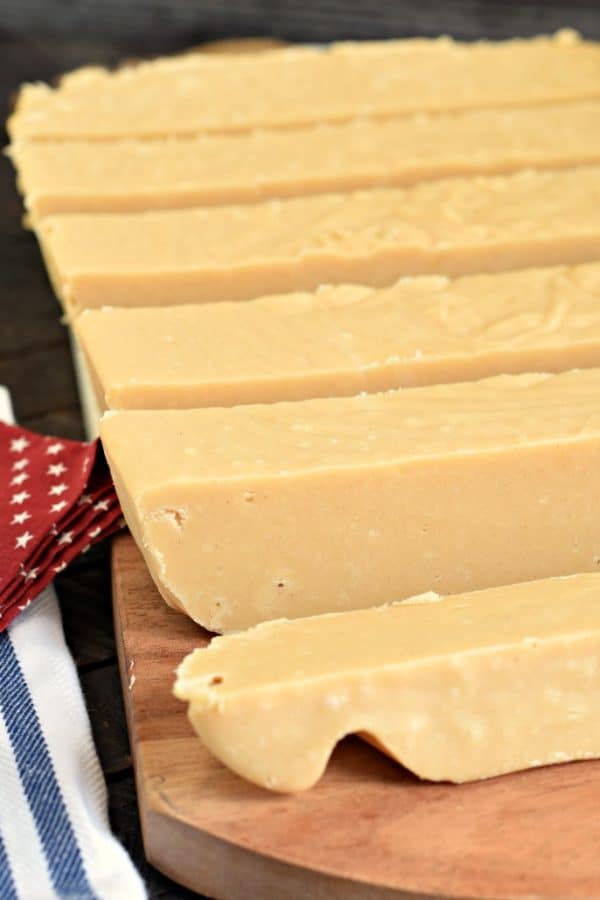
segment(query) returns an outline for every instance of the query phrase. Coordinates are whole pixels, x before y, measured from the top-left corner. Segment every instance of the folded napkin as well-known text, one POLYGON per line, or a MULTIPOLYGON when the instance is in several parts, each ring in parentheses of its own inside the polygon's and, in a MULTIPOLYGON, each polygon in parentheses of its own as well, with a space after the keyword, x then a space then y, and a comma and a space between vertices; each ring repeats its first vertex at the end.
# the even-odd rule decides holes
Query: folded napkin
POLYGON ((84 443, 35 434, 0 421, 0 631, 4 630, 54 578, 75 557, 123 525, 120 508, 99 441, 84 443))
MULTIPOLYGON (((144 885, 123 848, 111 834, 108 821, 106 790, 93 742, 76 670, 64 641, 59 609, 53 588, 49 585, 9 628, 0 633, 0 899, 9 900, 51 900, 55 898, 78 900, 137 900, 146 896, 144 885)), ((11 494, 2 485, 2 517, 9 508, 11 522, 16 510, 31 514, 15 525, 19 533, 15 536, 3 519, 0 528, 2 599, 7 584, 18 605, 26 605, 35 590, 19 591, 14 585, 14 552, 36 547, 35 559, 26 553, 18 556, 17 570, 39 569, 36 586, 53 578, 53 571, 81 551, 83 531, 99 527, 104 535, 113 527, 87 518, 91 504, 86 501, 77 509, 77 488, 89 483, 91 492, 99 487, 92 479, 98 452, 90 444, 82 456, 74 452, 73 443, 20 434, 9 439, 21 441, 10 453, 10 473, 29 472, 31 477, 9 486, 13 493, 28 493, 23 502, 10 503, 11 494), (38 515, 58 531, 42 550, 37 549, 41 527, 38 515), (65 500, 66 506, 49 512, 47 497, 55 504, 65 500), (40 480, 39 465, 43 459, 48 481, 40 480), (73 541, 59 541, 65 530, 72 531, 73 541), (50 465, 58 467, 61 462, 70 471, 48 471, 50 465), (21 539, 22 547, 13 546, 24 532, 33 536, 21 539), (50 493, 50 488, 65 483, 66 489, 50 493), (13 468, 13 463, 26 459, 28 464, 13 468)), ((12 419, 7 391, 0 387, 0 421, 12 419)), ((0 456, 0 478, 6 481, 6 456, 0 456)), ((10 604, 6 616, 14 617, 14 608, 10 604)))

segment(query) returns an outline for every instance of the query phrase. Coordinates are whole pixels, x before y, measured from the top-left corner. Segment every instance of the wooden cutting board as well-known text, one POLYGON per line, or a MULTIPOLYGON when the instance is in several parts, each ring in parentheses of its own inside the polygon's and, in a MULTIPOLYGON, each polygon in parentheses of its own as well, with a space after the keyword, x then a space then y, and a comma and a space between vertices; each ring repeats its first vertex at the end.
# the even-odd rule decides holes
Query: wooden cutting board
POLYGON ((137 548, 129 536, 120 536, 113 544, 114 611, 124 696, 135 768, 145 850, 150 862, 174 880, 219 900, 384 900, 410 897, 461 898, 586 898, 600 898, 600 762, 584 762, 546 768, 462 786, 421 782, 383 755, 355 738, 340 743, 321 782, 312 790, 295 796, 273 795, 240 779, 211 757, 193 733, 186 719, 186 706, 171 695, 174 669, 188 651, 209 641, 209 634, 166 606, 153 585, 137 548))

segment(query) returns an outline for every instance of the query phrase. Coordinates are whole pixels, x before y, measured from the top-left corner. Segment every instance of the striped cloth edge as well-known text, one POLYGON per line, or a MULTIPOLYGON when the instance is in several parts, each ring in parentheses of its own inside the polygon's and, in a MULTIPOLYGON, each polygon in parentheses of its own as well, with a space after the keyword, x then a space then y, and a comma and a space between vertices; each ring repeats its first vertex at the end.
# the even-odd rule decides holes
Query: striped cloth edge
MULTIPOLYGON (((52 585, 0 637, 0 900, 137 900, 146 897, 144 885, 124 849, 110 833, 107 811, 107 795, 74 663, 65 644, 58 603, 52 585)), ((0 386, 0 420, 13 421, 8 392, 0 386)))

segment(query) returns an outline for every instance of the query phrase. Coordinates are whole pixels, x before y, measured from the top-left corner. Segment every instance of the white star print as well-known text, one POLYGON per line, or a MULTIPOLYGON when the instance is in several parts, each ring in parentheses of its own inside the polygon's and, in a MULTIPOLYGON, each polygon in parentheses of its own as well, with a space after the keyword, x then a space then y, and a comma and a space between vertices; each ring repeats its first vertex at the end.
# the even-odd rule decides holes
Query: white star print
POLYGON ((93 539, 99 535, 101 531, 101 527, 97 526, 92 529, 88 531, 88 536, 93 539))
POLYGON ((50 512, 59 512, 68 505, 66 501, 62 500, 52 505, 50 509, 50 512))
POLYGON ((23 436, 16 439, 11 440, 10 452, 22 453, 25 449, 31 443, 23 436))
POLYGON ((25 580, 33 580, 37 577, 39 569, 40 568, 36 567, 25 573, 24 578, 25 576, 25 580))
POLYGON ((94 503, 93 509, 96 511, 107 511, 109 506, 108 501, 104 500, 102 501, 98 501, 95 505, 94 503))
POLYGON ((53 571, 58 574, 66 568, 66 562, 63 562, 58 565, 53 567, 53 571))
POLYGON ((11 479, 10 484, 13 485, 20 485, 30 477, 26 472, 21 472, 20 474, 16 475, 11 479))
POLYGON ((67 467, 61 462, 55 464, 50 464, 47 470, 47 474, 52 477, 57 477, 67 471, 67 467))
POLYGON ((88 504, 92 502, 92 498, 90 494, 84 494, 86 493, 82 494, 78 501, 78 505, 88 504))
POLYGON ((61 534, 57 542, 59 545, 72 543, 72 537, 73 531, 66 531, 61 534))
POLYGON ((24 511, 13 515, 13 517, 11 521, 11 525, 23 524, 26 521, 31 518, 31 513, 24 511))
POLYGON ((83 548, 81 552, 83 554, 87 553, 89 550, 91 545, 89 544, 84 547, 83 548))
POLYGON ((59 453, 64 449, 64 445, 59 442, 47 446, 46 451, 46 455, 55 455, 59 453))
POLYGON ((23 469, 29 464, 29 460, 25 458, 13 462, 12 469, 18 471, 23 469))
POLYGON ((30 498, 31 495, 25 490, 15 494, 11 496, 10 505, 18 504, 22 504, 25 500, 30 498))
POLYGON ((48 491, 49 495, 59 495, 69 488, 66 483, 62 483, 57 485, 52 486, 48 491))
POLYGON ((28 608, 31 604, 32 603, 32 599, 27 600, 24 604, 18 606, 18 611, 22 612, 28 608))
POLYGON ((28 543, 33 539, 33 534, 28 531, 26 531, 20 535, 16 537, 15 549, 26 548, 28 543))

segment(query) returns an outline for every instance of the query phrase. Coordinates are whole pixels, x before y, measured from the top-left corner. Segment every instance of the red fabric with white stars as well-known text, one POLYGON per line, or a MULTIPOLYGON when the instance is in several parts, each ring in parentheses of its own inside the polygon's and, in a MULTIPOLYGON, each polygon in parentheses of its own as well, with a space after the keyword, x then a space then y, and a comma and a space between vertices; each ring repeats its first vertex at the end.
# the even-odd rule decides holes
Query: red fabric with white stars
POLYGON ((39 435, 15 426, 0 423, 0 631, 4 630, 17 615, 76 557, 91 545, 124 526, 122 514, 99 441, 85 443, 39 435))

